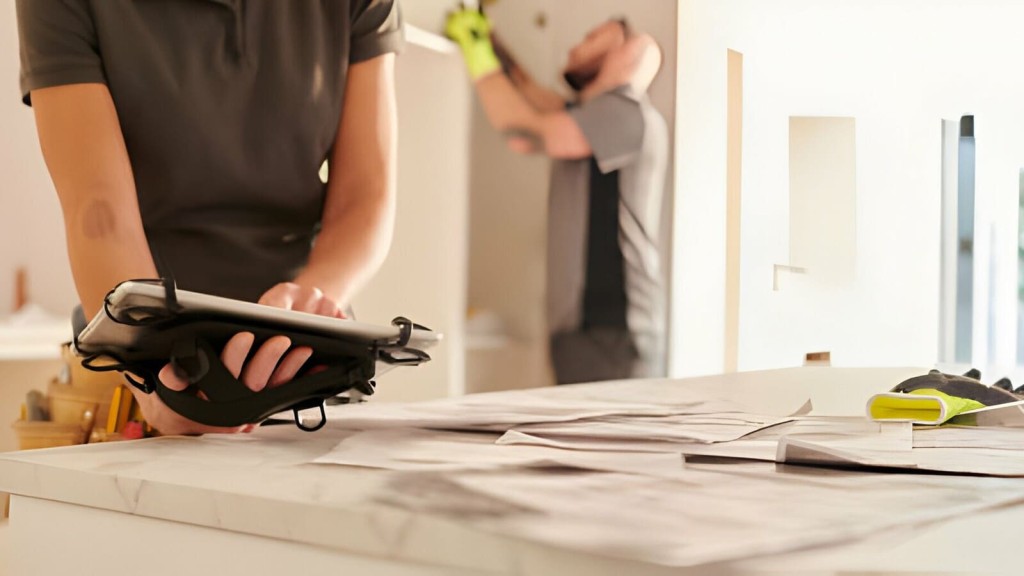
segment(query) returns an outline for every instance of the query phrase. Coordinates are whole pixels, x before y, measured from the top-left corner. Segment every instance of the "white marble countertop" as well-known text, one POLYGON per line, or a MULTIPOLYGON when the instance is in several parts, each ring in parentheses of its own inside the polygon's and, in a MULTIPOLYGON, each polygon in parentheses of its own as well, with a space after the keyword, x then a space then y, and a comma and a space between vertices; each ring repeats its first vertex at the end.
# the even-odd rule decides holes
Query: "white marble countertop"
MULTIPOLYGON (((418 505, 402 508, 381 497, 409 478, 400 472, 309 463, 329 451, 353 431, 327 429, 311 435, 288 427, 265 428, 252 435, 161 438, 135 442, 72 447, 0 455, 0 491, 25 496, 302 543, 377 557, 478 571, 513 572, 525 547, 546 546, 542 536, 529 543, 488 527, 488 523, 432 511, 428 493, 418 505)), ((839 415, 861 415, 868 394, 889 388, 904 378, 922 373, 922 369, 849 369, 807 368, 666 382, 623 383, 514 393, 521 399, 525 393, 547 398, 601 391, 621 391, 624 397, 636 401, 635 394, 652 395, 675 386, 691 386, 709 390, 725 390, 740 397, 762 397, 765 401, 787 395, 811 397, 818 412, 839 415)), ((762 463, 758 467, 720 470, 702 465, 699 474, 736 474, 737 478, 760 474, 778 480, 776 471, 762 463)), ((503 393, 473 397, 473 401, 502 402, 503 393)), ((966 487, 977 479, 953 479, 942 485, 947 489, 962 481, 966 487)), ((978 486, 988 489, 984 478, 978 486)))
MULTIPOLYGON (((387 471, 306 464, 335 445, 343 434, 334 430, 311 435, 280 426, 249 436, 167 437, 127 443, 101 444, 8 454, 0 457, 0 490, 20 495, 315 545, 377 557, 396 558, 446 566, 452 559, 443 554, 445 538, 434 542, 435 529, 408 531, 416 515, 375 505, 370 498, 387 480, 387 471)), ((480 540, 471 533, 456 534, 461 542, 480 540)))

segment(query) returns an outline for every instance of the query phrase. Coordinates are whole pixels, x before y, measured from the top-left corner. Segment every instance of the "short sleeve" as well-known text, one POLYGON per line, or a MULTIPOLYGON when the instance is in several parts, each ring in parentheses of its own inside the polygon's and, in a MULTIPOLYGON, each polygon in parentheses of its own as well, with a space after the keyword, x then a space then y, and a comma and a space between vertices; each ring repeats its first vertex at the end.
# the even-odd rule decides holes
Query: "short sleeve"
POLYGON ((384 54, 399 51, 404 43, 403 26, 398 0, 353 0, 351 6, 351 32, 350 63, 362 62, 384 54))
POLYGON ((606 174, 627 167, 638 158, 642 150, 645 131, 645 122, 641 104, 626 87, 599 95, 577 107, 569 109, 569 113, 580 127, 592 150, 601 172, 606 174))
POLYGON ((20 86, 24 104, 31 105, 30 91, 62 85, 86 83, 106 83, 94 22, 88 0, 17 0, 16 4, 19 35, 20 59, 20 86))

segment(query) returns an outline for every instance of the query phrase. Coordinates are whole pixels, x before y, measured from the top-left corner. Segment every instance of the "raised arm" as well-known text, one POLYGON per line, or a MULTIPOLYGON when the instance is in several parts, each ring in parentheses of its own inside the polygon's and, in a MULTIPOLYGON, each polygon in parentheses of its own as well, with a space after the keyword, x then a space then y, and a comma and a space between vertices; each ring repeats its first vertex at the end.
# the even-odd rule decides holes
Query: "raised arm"
POLYGON ((543 112, 555 112, 564 110, 566 103, 565 98, 555 91, 540 85, 527 70, 520 65, 512 53, 496 33, 492 33, 491 38, 494 51, 500 62, 504 72, 528 102, 537 110, 543 112))
POLYGON ((471 77, 488 118, 494 128, 506 134, 513 149, 519 152, 543 152, 554 158, 572 159, 589 157, 591 151, 584 134, 560 105, 557 110, 545 111, 536 107, 523 95, 503 72, 501 62, 492 45, 490 23, 481 12, 470 9, 464 9, 450 16, 446 27, 448 35, 460 45, 471 77))
POLYGON ((31 91, 31 95, 42 152, 58 195, 64 219, 69 258, 76 287, 86 317, 90 318, 100 310, 104 296, 116 283, 133 278, 156 278, 157 274, 143 229, 132 171, 116 111, 107 87, 102 84, 72 84, 31 91))
POLYGON ((504 74, 494 73, 475 81, 475 88, 490 123, 513 141, 514 149, 521 152, 541 152, 553 158, 564 159, 576 159, 590 157, 591 148, 583 132, 571 116, 563 110, 555 112, 542 112, 532 107, 504 74))

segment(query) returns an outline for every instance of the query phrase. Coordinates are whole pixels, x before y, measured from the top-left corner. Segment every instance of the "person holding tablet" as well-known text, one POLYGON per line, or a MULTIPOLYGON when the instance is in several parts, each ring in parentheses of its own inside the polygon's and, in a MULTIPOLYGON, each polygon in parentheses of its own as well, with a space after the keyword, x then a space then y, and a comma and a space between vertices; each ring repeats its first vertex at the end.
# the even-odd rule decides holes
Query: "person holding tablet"
MULTIPOLYGON (((182 289, 341 318, 351 298, 382 263, 391 241, 395 198, 396 150, 394 55, 403 41, 398 0, 277 1, 269 0, 207 0, 184 2, 140 2, 133 0, 17 0, 23 101, 34 108, 40 145, 62 206, 70 262, 83 313, 88 319, 101 310, 104 295, 121 281, 171 275, 182 289), (320 179, 324 163, 330 176, 320 179)), ((284 336, 272 338, 250 354, 255 337, 245 333, 233 337, 221 357, 231 372, 254 390, 286 384, 303 367, 312 350, 294 347, 284 336)), ((201 426, 172 412, 154 395, 136 394, 148 422, 164 434, 234 431, 201 426)), ((160 378, 170 388, 183 389, 186 385, 167 367, 160 378)))

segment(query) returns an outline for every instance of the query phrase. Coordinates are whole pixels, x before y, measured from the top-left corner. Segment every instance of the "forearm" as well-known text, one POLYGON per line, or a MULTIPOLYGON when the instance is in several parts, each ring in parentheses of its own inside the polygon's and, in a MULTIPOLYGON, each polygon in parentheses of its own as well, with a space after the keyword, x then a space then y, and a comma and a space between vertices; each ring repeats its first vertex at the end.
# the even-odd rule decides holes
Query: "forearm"
POLYGON ((319 289, 339 305, 346 306, 380 267, 390 247, 394 223, 397 174, 397 106, 394 89, 394 56, 389 54, 351 67, 346 99, 332 156, 321 230, 313 249, 307 266, 294 282, 300 285, 319 289))
POLYGON ((495 73, 482 78, 476 82, 477 91, 492 125, 507 136, 513 149, 518 152, 543 152, 552 158, 563 159, 577 159, 589 157, 592 152, 585 136, 571 116, 565 110, 544 113, 532 108, 504 74, 495 73))
POLYGON ((306 267, 294 281, 301 285, 316 288, 342 306, 349 305, 353 297, 379 269, 387 254, 392 240, 395 207, 393 194, 377 193, 349 204, 343 212, 329 220, 325 220, 306 267))
POLYGON ((478 80, 475 84, 476 90, 485 112, 489 121, 494 128, 502 132, 515 131, 523 131, 536 134, 541 132, 543 119, 542 114, 530 104, 516 88, 508 77, 502 73, 494 73, 478 80))
POLYGON ((533 107, 543 113, 547 113, 565 110, 566 106, 566 101, 561 95, 538 84, 532 78, 528 78, 521 82, 516 82, 516 85, 522 94, 530 103, 533 107))
POLYGON ((529 72, 523 68, 498 34, 492 32, 491 39, 495 53, 502 65, 502 68, 513 84, 532 107, 541 112, 552 112, 564 109, 566 100, 556 92, 539 85, 529 72))
POLYGON ((127 279, 157 277, 143 229, 132 171, 112 100, 106 87, 97 83, 55 87, 34 91, 32 95, 41 149, 59 198, 64 220, 69 259, 78 294, 85 313, 90 317, 100 310, 105 294, 118 283, 127 279))

